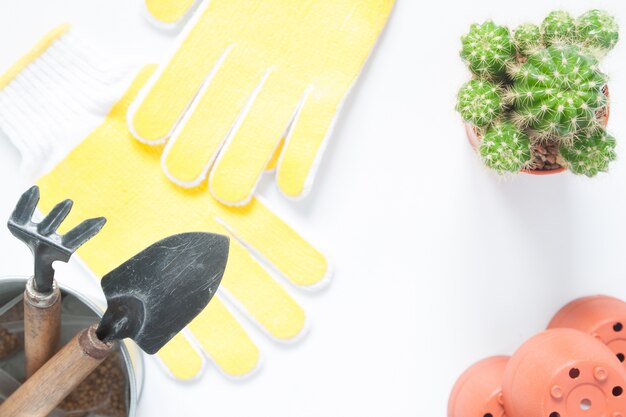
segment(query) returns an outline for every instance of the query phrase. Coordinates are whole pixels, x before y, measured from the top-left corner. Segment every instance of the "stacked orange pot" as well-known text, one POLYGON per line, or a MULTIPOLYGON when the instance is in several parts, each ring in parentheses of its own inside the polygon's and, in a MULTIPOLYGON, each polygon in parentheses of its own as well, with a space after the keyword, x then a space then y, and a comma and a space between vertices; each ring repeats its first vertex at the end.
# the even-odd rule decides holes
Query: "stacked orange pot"
POLYGON ((511 357, 497 356, 480 361, 465 371, 457 381, 450 396, 447 417, 626 417, 626 369, 622 363, 626 346, 624 323, 626 323, 626 303, 613 297, 597 296, 583 298, 570 303, 558 312, 551 321, 547 330, 527 340, 511 357))

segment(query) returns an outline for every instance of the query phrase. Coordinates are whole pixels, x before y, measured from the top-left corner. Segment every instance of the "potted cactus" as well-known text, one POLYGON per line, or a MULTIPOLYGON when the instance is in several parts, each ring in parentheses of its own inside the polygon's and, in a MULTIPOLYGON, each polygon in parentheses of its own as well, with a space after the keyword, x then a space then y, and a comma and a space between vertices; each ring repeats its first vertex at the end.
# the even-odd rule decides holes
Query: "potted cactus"
POLYGON ((599 60, 614 47, 618 40, 618 26, 614 18, 604 11, 592 10, 575 19, 563 11, 555 11, 549 14, 540 25, 524 24, 512 31, 491 21, 472 25, 468 34, 462 37, 461 56, 472 73, 472 79, 462 86, 458 94, 457 109, 465 122, 470 143, 475 147, 485 165, 499 173, 522 172, 537 174, 557 173, 566 170, 591 177, 608 169, 609 163, 615 159, 615 140, 606 130, 609 112, 607 77, 599 68, 599 60))

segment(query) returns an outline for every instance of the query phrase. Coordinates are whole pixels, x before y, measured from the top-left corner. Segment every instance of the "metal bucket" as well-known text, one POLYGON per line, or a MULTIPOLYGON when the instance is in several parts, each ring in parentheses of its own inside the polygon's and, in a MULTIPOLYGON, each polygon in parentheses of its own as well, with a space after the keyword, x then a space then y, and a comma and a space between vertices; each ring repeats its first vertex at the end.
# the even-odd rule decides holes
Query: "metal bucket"
MULTIPOLYGON (((138 347, 131 342, 121 342, 120 351, 123 362, 123 369, 126 375, 129 389, 127 407, 129 417, 135 417, 139 399, 142 390, 144 374, 143 367, 143 357, 138 347)), ((88 299, 76 291, 60 285, 60 289, 63 297, 64 308, 71 310, 73 315, 84 317, 86 321, 91 318, 96 319, 102 316, 104 309, 96 303, 88 299)), ((0 307, 5 305, 21 295, 25 288, 27 277, 11 276, 9 277, 0 277, 0 307)), ((62 342, 64 343, 82 328, 73 323, 62 323, 62 342)))

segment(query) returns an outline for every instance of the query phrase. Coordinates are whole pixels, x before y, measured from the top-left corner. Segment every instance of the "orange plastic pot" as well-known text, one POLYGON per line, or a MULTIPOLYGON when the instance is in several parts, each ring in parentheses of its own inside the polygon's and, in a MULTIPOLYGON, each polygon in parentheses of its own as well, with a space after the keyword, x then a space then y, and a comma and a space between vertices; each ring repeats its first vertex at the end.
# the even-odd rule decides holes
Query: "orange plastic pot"
MULTIPOLYGON (((465 128, 469 143, 476 151, 480 143, 481 138, 473 125, 469 123, 465 123, 465 128)), ((557 169, 551 170, 529 170, 525 169, 520 171, 520 172, 532 175, 539 175, 537 176, 557 174, 562 172, 566 170, 565 166, 557 169)), ((604 111, 600 115, 603 126, 607 127, 610 114, 610 106, 608 103, 604 111)), ((603 94, 609 99, 609 89, 608 85, 605 85, 602 90, 603 94)))
POLYGON ((558 311, 549 324, 547 328, 572 328, 580 330, 597 338, 609 347, 621 362, 624 362, 626 351, 626 310, 626 303, 619 299, 607 296, 592 296, 578 299, 568 304, 558 311))
POLYGON ((502 384, 503 400, 506 417, 626 417, 626 371, 610 349, 600 341, 586 333, 573 329, 560 328, 548 330, 530 339, 519 348, 507 363, 502 384))
POLYGON ((495 356, 483 360, 471 366, 458 379, 451 393, 448 404, 448 417, 505 417, 505 412, 503 407, 501 386, 506 365, 509 360, 509 356, 495 356))

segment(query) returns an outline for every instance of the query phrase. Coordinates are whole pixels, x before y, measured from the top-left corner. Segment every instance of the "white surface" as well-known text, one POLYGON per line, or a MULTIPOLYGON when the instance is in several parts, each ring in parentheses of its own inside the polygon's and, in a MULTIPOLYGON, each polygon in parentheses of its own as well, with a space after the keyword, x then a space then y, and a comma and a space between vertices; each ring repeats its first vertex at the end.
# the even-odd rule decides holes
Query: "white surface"
MULTIPOLYGON (((279 212, 330 256, 337 271, 329 288, 314 294, 293 290, 298 300, 306 307, 312 326, 310 333, 296 346, 277 345, 256 331, 254 336, 264 352, 263 369, 249 381, 230 381, 211 368, 198 382, 183 385, 166 377, 148 357, 145 389, 139 409, 139 417, 198 416, 444 416, 448 393, 457 376, 475 360, 498 353, 511 353, 524 339, 543 329, 556 309, 577 296, 600 293, 626 298, 626 124, 622 116, 626 99, 626 4, 622 1, 526 1, 522 4, 480 0, 470 2, 399 0, 387 30, 352 97, 348 100, 312 193, 301 203, 283 201, 271 181, 265 180, 259 189, 279 212), (591 6, 608 8, 621 19, 624 38, 603 65, 611 77, 612 118, 609 127, 619 141, 620 160, 611 165, 611 173, 592 180, 566 174, 544 178, 522 175, 505 182, 485 171, 467 144, 461 124, 453 109, 456 90, 469 76, 458 57, 459 37, 472 22, 489 18, 513 26, 527 20, 538 21, 551 9, 562 6, 578 14, 591 6)), ((4 70, 49 28, 68 20, 111 52, 129 55, 140 61, 158 60, 172 43, 173 34, 156 31, 142 16, 141 0, 1 0, 0 5, 0 69, 4 70)), ((17 175, 18 153, 7 143, 0 143, 0 219, 6 219, 25 185, 17 175)), ((0 274, 29 274, 31 262, 28 251, 6 231, 0 231, 0 274)), ((60 268, 60 280, 97 295, 97 283, 86 280, 77 265, 60 268)))

